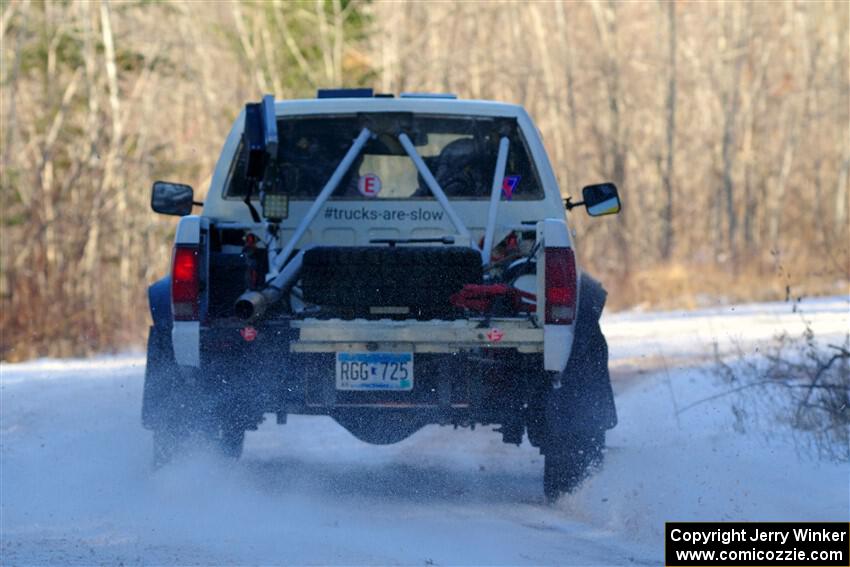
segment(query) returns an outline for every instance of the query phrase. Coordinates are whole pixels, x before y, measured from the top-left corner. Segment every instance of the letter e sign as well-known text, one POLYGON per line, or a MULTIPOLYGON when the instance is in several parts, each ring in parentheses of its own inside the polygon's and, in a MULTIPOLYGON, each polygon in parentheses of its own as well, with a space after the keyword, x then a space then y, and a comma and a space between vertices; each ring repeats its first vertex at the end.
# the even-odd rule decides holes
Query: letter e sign
POLYGON ((358 182, 358 190, 364 197, 376 197, 380 191, 382 186, 380 177, 372 172, 359 177, 358 182))

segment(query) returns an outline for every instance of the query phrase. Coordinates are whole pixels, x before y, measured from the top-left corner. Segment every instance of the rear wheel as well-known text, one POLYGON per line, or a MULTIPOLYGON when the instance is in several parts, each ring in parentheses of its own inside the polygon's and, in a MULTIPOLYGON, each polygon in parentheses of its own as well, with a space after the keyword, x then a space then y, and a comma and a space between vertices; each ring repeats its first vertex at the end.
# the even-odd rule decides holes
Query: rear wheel
POLYGON ((544 472, 544 492, 547 500, 554 501, 563 494, 574 491, 603 461, 606 431, 616 425, 617 420, 608 367, 608 347, 599 323, 603 302, 598 302, 598 309, 591 309, 594 289, 590 279, 582 278, 582 300, 570 359, 557 387, 549 386, 546 397, 544 417, 538 416, 535 430, 545 457, 544 472))
POLYGON ((592 433, 577 433, 556 439, 550 440, 544 460, 544 493, 547 500, 552 502, 558 499, 562 494, 572 492, 590 475, 594 468, 601 466, 605 442, 605 430, 592 433))
POLYGON ((153 432, 153 468, 162 467, 187 450, 192 443, 210 446, 217 453, 228 458, 239 459, 244 445, 245 425, 234 421, 210 392, 205 392, 196 370, 192 376, 182 372, 174 359, 170 338, 166 330, 153 327, 150 332, 148 344, 143 406, 143 425, 153 432))

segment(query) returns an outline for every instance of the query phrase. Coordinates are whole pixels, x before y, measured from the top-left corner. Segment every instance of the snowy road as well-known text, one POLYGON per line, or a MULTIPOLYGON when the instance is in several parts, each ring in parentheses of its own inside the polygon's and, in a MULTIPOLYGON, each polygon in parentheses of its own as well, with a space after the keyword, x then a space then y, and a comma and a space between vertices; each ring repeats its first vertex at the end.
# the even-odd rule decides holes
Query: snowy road
MULTIPOLYGON (((848 467, 800 458, 786 435, 766 436, 763 431, 734 432, 727 398, 704 404, 677 415, 674 410, 719 390, 706 365, 714 349, 751 348, 783 329, 798 335, 804 325, 787 303, 719 308, 692 313, 628 313, 605 317, 603 327, 610 340, 620 424, 610 435, 605 469, 555 506, 542 504, 542 458, 526 444, 519 448, 501 444, 499 435, 480 428, 474 431, 429 427, 396 446, 376 447, 359 442, 327 418, 292 417, 284 427, 268 423, 247 437, 244 460, 232 465, 199 455, 152 475, 149 468, 152 439, 138 424, 144 361, 138 357, 105 358, 92 361, 46 361, 0 366, 2 457, 0 472, 2 565, 67 564, 492 564, 659 565, 664 520, 848 520, 848 467)), ((848 331, 848 297, 804 302, 802 309, 818 336, 841 342, 848 331)))

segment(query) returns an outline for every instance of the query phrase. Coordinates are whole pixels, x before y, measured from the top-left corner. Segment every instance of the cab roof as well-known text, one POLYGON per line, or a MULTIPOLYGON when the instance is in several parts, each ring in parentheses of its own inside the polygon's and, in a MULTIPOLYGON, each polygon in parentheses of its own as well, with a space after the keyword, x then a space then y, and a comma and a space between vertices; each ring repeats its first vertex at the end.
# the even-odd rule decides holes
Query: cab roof
POLYGON ((371 95, 371 89, 355 89, 370 92, 369 96, 353 93, 354 89, 347 89, 336 96, 323 96, 313 99, 279 100, 275 102, 275 114, 280 115, 338 114, 346 114, 362 112, 413 112, 435 114, 451 114, 508 117, 518 118, 528 116, 522 106, 508 103, 484 100, 464 100, 442 95, 423 93, 404 93, 398 97, 371 95))

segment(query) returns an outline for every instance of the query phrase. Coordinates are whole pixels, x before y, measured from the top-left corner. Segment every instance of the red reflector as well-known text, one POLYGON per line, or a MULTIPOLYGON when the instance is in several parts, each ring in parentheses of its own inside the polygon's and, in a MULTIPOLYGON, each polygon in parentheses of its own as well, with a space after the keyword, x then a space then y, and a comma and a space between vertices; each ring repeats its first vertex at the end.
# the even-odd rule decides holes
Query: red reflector
POLYGON ((573 250, 567 247, 546 247, 545 252, 545 324, 570 324, 574 321, 577 295, 577 282, 575 260, 573 250))
POLYGON ((197 320, 199 316, 199 252, 197 247, 181 247, 174 248, 172 268, 172 306, 175 320, 197 320))

